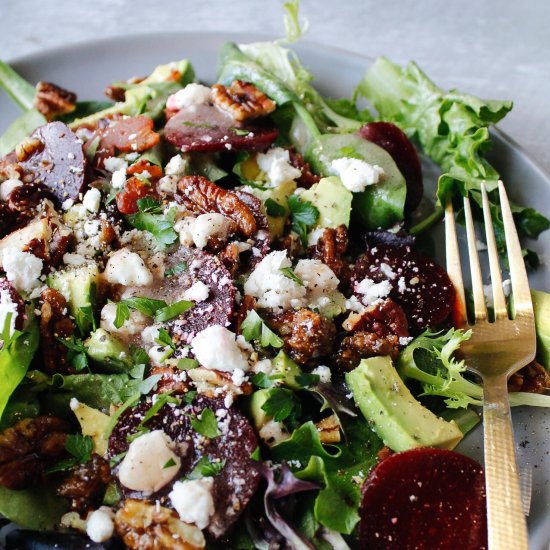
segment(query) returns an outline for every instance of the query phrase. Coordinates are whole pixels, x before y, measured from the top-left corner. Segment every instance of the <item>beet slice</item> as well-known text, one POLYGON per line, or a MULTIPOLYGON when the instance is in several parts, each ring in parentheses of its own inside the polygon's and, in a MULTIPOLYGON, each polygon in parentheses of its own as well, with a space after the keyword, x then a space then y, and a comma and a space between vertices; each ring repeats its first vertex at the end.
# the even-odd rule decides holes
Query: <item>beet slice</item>
POLYGON ((352 286, 367 277, 377 283, 388 279, 392 286, 389 296, 402 307, 406 314, 411 332, 417 333, 427 327, 436 325, 446 320, 454 307, 455 297, 455 291, 446 271, 432 259, 417 252, 412 251, 410 247, 399 248, 388 246, 377 246, 369 250, 358 259, 353 269, 352 286))
MULTIPOLYGON (((7 292, 10 300, 16 307, 17 313, 15 314, 14 325, 17 330, 22 330, 26 318, 25 305, 24 301, 20 295, 11 283, 5 278, 0 278, 0 293, 7 292)), ((1 331, 3 327, 0 326, 1 331)))
MULTIPOLYGON (((224 535, 244 510, 256 491, 260 482, 259 462, 254 461, 251 456, 259 444, 254 431, 247 419, 235 409, 225 407, 223 399, 217 399, 198 396, 191 405, 176 407, 165 405, 146 425, 151 430, 161 429, 177 444, 176 451, 182 458, 181 470, 174 480, 157 493, 147 497, 151 500, 159 500, 162 506, 172 507, 167 496, 176 480, 182 478, 194 468, 202 457, 208 457, 210 462, 219 461, 224 462, 223 468, 214 478, 213 494, 215 503, 215 512, 207 529, 212 537, 218 538, 224 535), (217 414, 220 436, 210 439, 204 438, 192 428, 189 415, 198 416, 207 407, 217 414)), ((126 451, 129 446, 127 437, 135 432, 145 413, 151 406, 151 399, 123 413, 109 438, 109 456, 113 457, 126 451)), ((143 494, 121 488, 127 497, 144 498, 143 494)))
POLYGON ((229 272, 224 266, 220 259, 206 252, 181 246, 175 253, 169 255, 165 264, 165 271, 169 273, 176 271, 174 275, 167 276, 161 282, 156 281, 153 286, 148 288, 140 287, 136 288, 136 295, 165 300, 169 304, 183 299, 183 293, 197 281, 203 282, 209 289, 209 295, 206 300, 196 303, 194 307, 166 323, 167 330, 177 344, 188 344, 197 333, 213 325, 229 326, 234 308, 236 290, 229 272))
POLYGON ((452 451, 436 449, 415 449, 392 455, 374 468, 362 486, 362 496, 360 512, 359 537, 361 548, 372 550, 449 550, 459 548, 466 550, 483 550, 487 548, 487 534, 484 473, 480 465, 472 459, 452 451))
POLYGON ((405 205, 405 212, 412 212, 419 204, 423 195, 423 182, 421 164, 415 148, 403 131, 394 124, 387 122, 372 122, 364 125, 357 132, 360 137, 372 142, 386 150, 390 154, 406 181, 407 185, 407 193, 405 205))
POLYGON ((169 119, 165 127, 164 134, 166 140, 184 152, 200 151, 204 152, 237 151, 262 151, 266 149, 274 142, 278 135, 278 129, 272 126, 265 126, 258 123, 252 123, 238 124, 230 115, 211 105, 186 106, 169 119))
POLYGON ((76 200, 83 190, 86 162, 81 141, 68 126, 61 122, 51 122, 36 129, 30 137, 40 139, 42 145, 25 160, 19 163, 24 172, 24 181, 28 183, 40 183, 49 188, 60 204, 69 199, 76 200))

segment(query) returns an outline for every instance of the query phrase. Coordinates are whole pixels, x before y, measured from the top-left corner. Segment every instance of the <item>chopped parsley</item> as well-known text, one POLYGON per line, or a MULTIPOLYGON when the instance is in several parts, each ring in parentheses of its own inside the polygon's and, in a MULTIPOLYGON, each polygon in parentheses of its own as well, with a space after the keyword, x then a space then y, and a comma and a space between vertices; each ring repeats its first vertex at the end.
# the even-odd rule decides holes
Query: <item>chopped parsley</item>
POLYGON ((93 448, 93 441, 90 436, 79 434, 68 434, 65 444, 65 450, 73 456, 61 461, 46 471, 47 474, 60 471, 66 470, 78 464, 83 464, 87 462, 91 459, 93 448))
POLYGON ((89 367, 89 363, 87 355, 87 350, 82 339, 73 336, 66 338, 57 338, 57 340, 63 344, 68 350, 67 357, 67 362, 77 371, 81 371, 89 367))
POLYGON ((179 263, 168 269, 164 272, 164 276, 167 277, 177 275, 182 273, 188 270, 188 266, 187 262, 179 262, 179 263))
POLYGON ((264 204, 266 211, 267 215, 274 217, 284 217, 287 211, 285 207, 274 200, 270 198, 265 200, 264 204))
POLYGON ((193 301, 181 300, 168 306, 166 306, 158 310, 155 315, 155 323, 159 323, 164 322, 177 316, 189 310, 195 305, 193 301))
POLYGON ((211 439, 218 437, 221 433, 218 427, 218 423, 214 413, 210 408, 205 408, 199 417, 191 417, 191 423, 194 430, 205 437, 211 439))
POLYGON ((297 233, 301 240, 303 245, 306 246, 307 242, 307 233, 310 228, 315 225, 319 217, 319 211, 310 201, 301 201, 297 195, 290 195, 287 200, 289 209, 291 214, 291 226, 293 231, 297 233))
POLYGON ((300 286, 304 286, 302 279, 297 276, 291 267, 283 267, 285 268, 280 268, 280 271, 288 278, 295 282, 300 286))
POLYGON ((186 477, 187 479, 191 480, 200 479, 204 477, 214 477, 219 474, 226 464, 226 460, 211 459, 207 456, 202 456, 196 464, 193 469, 186 477))
POLYGON ((271 346, 275 348, 279 348, 283 346, 283 340, 274 333, 264 322, 255 310, 251 310, 241 325, 241 333, 247 342, 257 341, 261 347, 266 347, 271 346))
POLYGON ((175 220, 175 209, 171 209, 165 214, 162 213, 162 209, 159 203, 150 197, 146 197, 137 201, 139 212, 135 214, 128 215, 126 218, 130 224, 137 229, 147 231, 153 235, 159 245, 166 247, 176 242, 179 237, 173 228, 175 220))
POLYGON ((301 403, 299 397, 290 389, 276 387, 269 390, 269 395, 267 399, 263 404, 261 408, 277 422, 287 421, 291 425, 297 424, 297 420, 301 413, 301 403))

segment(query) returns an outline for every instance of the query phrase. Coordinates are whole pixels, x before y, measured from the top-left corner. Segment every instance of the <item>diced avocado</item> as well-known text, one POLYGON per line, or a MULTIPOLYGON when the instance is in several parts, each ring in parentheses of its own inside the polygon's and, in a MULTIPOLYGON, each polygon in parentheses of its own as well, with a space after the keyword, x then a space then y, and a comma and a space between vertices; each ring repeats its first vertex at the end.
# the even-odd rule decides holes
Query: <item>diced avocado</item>
POLYGON ((82 434, 92 437, 94 445, 94 452, 104 457, 107 451, 108 442, 105 436, 106 430, 111 418, 97 409, 88 406, 75 400, 71 400, 71 407, 82 429, 82 434))
POLYGON ((269 397, 269 389, 261 389, 254 392, 250 397, 249 404, 250 414, 255 428, 259 431, 271 418, 262 408, 262 407, 269 397))
POLYGON ((325 228, 335 228, 342 224, 349 226, 352 201, 353 196, 351 192, 344 187, 339 177, 331 176, 322 179, 300 195, 303 201, 310 201, 319 211, 318 226, 325 228))
POLYGON ((414 398, 399 376, 388 356, 363 359, 358 367, 346 375, 346 381, 357 405, 367 420, 373 424, 374 429, 388 447, 397 452, 420 447, 433 447, 447 449, 453 449, 464 436, 454 421, 448 422, 436 416, 414 398))
POLYGON ((353 194, 353 211, 360 219, 363 225, 370 230, 390 227, 404 218, 404 207, 407 189, 405 180, 391 156, 384 149, 373 143, 352 134, 326 134, 315 139, 306 155, 306 160, 311 164, 314 172, 329 176, 335 173, 331 167, 332 161, 339 158, 350 157, 360 159, 366 162, 380 166, 384 171, 384 175, 380 182, 369 186, 362 192, 353 194))
POLYGON ((94 296, 99 276, 98 266, 94 263, 81 266, 69 267, 64 270, 55 272, 48 277, 47 282, 48 286, 60 292, 66 299, 70 315, 74 317, 77 324, 82 332, 87 332, 90 328, 90 322, 83 314, 81 308, 91 306, 94 301, 94 296))
POLYGON ((270 375, 276 383, 279 383, 286 386, 291 389, 298 390, 302 388, 302 386, 296 382, 296 376, 302 374, 302 370, 300 368, 284 351, 280 351, 276 357, 272 361, 272 371, 270 375))
POLYGON ((129 350, 126 345, 104 329, 99 328, 90 334, 90 336, 84 343, 87 353, 91 359, 100 365, 105 370, 112 372, 118 372, 125 371, 131 367, 132 363, 129 350))
POLYGON ((534 310, 537 336, 537 360, 548 370, 550 370, 550 294, 542 291, 532 290, 531 292, 534 310))

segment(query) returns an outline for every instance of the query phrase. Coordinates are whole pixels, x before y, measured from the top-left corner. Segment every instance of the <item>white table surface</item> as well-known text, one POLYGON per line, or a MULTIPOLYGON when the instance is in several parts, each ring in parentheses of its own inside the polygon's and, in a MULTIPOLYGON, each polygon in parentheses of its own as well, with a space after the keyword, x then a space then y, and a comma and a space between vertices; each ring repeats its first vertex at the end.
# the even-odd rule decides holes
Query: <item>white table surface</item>
MULTIPOLYGON (((550 2, 546 0, 525 0, 518 2, 507 0, 454 0, 450 2, 439 0, 302 0, 302 13, 311 22, 307 39, 373 56, 384 55, 398 62, 414 59, 440 85, 459 89, 488 98, 513 99, 516 106, 499 126, 524 147, 538 163, 550 173, 550 157, 547 139, 550 133, 550 2)), ((6 60, 57 46, 122 34, 168 30, 225 30, 282 33, 282 0, 0 0, 0 57, 6 60)))

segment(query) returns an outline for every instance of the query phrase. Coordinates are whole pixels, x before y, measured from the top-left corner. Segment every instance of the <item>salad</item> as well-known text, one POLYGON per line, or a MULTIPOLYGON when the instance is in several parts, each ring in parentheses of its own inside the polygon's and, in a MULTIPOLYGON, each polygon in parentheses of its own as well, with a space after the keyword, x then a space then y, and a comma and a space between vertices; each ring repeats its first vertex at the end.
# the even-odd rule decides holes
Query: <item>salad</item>
MULTIPOLYGON (((429 229, 441 220, 444 201, 469 194, 480 209, 480 182, 489 189, 500 248, 505 250, 495 187, 500 176, 483 155, 490 144, 489 128, 511 110, 511 102, 483 99, 438 88, 413 62, 403 68, 382 57, 373 63, 349 98, 327 99, 314 88, 312 76, 283 41, 222 46, 217 83, 198 83, 189 60, 158 65, 147 77, 122 80, 106 87, 107 101, 79 101, 74 93, 47 81, 32 85, 1 62, 0 83, 24 111, 0 139, 0 374, 0 514, 19 526, 6 536, 7 549, 33 540, 37 547, 163 549, 228 548, 417 548, 486 547, 483 470, 474 461, 452 450, 478 422, 483 390, 456 353, 470 334, 452 327, 459 305, 447 273, 432 257, 429 229), (437 197, 424 196, 419 153, 441 166, 437 197)), ((537 359, 510 379, 510 404, 550 407, 550 357, 549 294, 533 291, 539 343, 537 359)), ((513 205, 520 235, 535 238, 550 222, 533 208, 513 205)), ((289 35, 299 35, 295 3, 287 6, 289 35)), ((535 269, 538 256, 526 249, 525 261, 535 269)))

